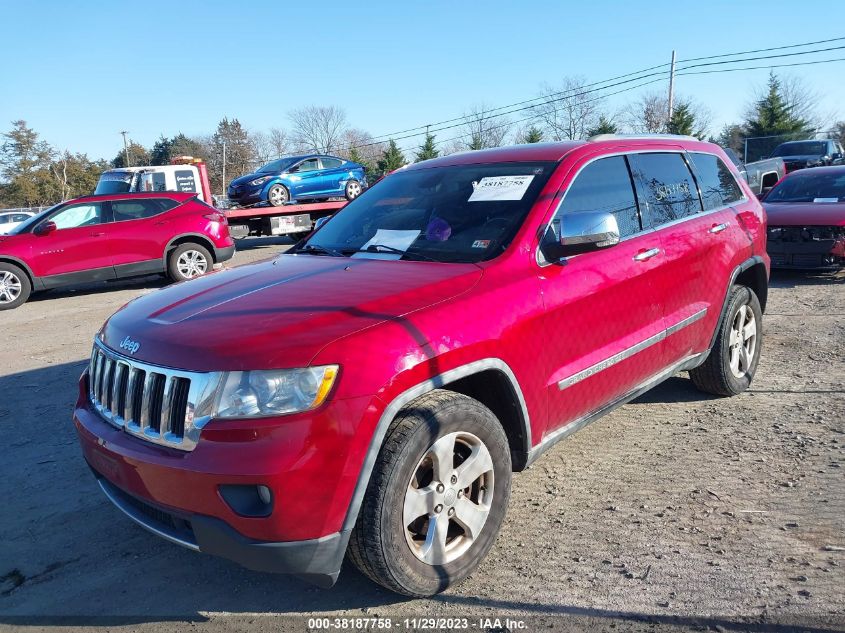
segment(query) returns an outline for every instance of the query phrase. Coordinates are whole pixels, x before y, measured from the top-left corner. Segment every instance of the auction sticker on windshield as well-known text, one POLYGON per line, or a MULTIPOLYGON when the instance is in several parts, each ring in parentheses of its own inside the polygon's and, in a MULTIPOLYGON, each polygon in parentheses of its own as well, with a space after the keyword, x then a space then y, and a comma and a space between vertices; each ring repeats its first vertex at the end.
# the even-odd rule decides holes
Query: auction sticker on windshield
POLYGON ((514 201, 521 200, 533 180, 534 175, 521 175, 517 176, 508 176, 486 177, 473 184, 474 190, 468 200, 469 202, 492 201, 514 201))

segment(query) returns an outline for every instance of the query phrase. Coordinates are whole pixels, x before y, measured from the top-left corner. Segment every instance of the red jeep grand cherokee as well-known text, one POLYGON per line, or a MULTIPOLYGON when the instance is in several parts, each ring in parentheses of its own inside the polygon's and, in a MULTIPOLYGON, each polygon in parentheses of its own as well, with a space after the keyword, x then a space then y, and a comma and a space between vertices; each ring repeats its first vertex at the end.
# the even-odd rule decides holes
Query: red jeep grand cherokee
POLYGON ((15 308, 26 302, 32 292, 74 284, 166 272, 176 282, 206 273, 214 263, 231 259, 235 249, 224 214, 202 202, 193 193, 157 192, 86 196, 56 205, 16 227, 10 234, 0 236, 0 310, 15 308))
POLYGON ((598 137, 590 141, 528 145, 458 154, 416 164, 391 174, 347 206, 296 248, 272 261, 243 266, 138 298, 112 316, 97 335, 74 415, 84 454, 107 497, 133 520, 162 537, 192 549, 229 558, 251 569, 295 573, 325 585, 336 581, 345 553, 373 581, 407 595, 431 595, 470 575, 490 549, 505 516, 512 472, 524 469, 560 439, 681 370, 706 392, 732 396, 749 387, 759 360, 768 275, 764 211, 719 147, 684 137, 598 137))

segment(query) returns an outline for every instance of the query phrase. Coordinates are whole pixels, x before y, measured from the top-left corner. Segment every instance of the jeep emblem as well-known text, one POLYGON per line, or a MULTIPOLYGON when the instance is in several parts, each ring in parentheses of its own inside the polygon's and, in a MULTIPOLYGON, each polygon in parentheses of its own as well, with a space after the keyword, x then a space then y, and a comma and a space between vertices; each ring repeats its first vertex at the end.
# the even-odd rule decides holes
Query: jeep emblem
POLYGON ((120 343, 119 347, 127 351, 133 355, 137 352, 140 347, 140 343, 134 341, 127 335, 124 340, 120 343))

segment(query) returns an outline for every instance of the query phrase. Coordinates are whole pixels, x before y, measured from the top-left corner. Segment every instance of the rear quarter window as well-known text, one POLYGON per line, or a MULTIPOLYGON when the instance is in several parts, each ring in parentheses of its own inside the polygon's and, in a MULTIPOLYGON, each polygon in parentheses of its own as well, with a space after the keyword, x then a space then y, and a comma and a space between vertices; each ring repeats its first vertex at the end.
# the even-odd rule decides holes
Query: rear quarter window
POLYGON ((639 196, 643 228, 652 228, 702 212, 702 207, 693 177, 682 154, 678 153, 663 152, 655 153, 631 154, 629 160, 639 196))
POLYGON ((719 157, 715 155, 702 153, 690 153, 690 158, 695 170, 705 210, 710 210, 736 203, 744 198, 742 191, 733 174, 719 157))

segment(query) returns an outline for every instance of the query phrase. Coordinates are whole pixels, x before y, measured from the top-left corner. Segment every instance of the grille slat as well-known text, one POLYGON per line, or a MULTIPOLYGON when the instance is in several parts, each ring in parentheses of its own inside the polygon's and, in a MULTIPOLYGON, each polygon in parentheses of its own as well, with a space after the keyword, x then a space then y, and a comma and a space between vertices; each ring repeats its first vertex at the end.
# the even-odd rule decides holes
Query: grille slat
POLYGON ((89 394, 93 407, 110 423, 146 440, 187 450, 192 449, 198 436, 196 430, 189 441, 185 436, 187 429, 198 429, 204 422, 194 425, 194 417, 197 401, 214 374, 190 373, 148 365, 120 355, 95 344, 89 368, 89 394))

